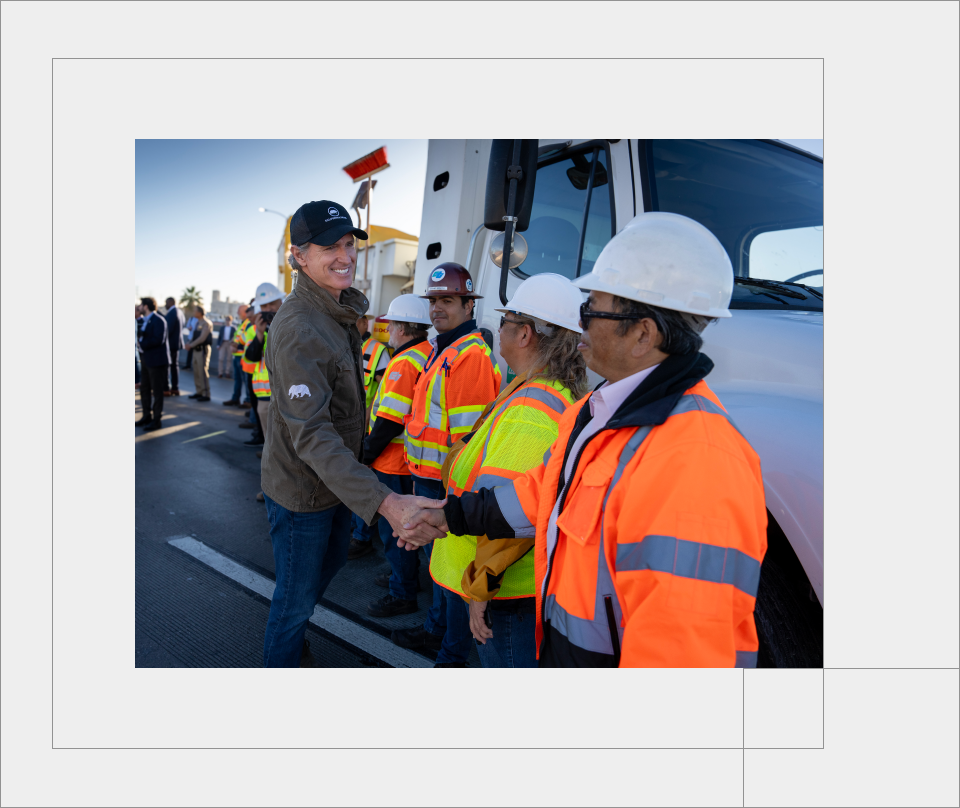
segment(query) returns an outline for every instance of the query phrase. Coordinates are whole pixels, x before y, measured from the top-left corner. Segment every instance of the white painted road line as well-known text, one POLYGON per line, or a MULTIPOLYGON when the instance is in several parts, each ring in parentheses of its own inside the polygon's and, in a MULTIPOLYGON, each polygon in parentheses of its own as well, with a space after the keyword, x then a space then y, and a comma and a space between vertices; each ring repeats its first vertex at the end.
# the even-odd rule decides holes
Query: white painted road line
POLYGON ((174 426, 162 428, 158 430, 139 435, 135 439, 135 443, 146 441, 165 436, 200 424, 202 422, 192 422, 181 424, 174 426))
MULTIPOLYGON (((377 633, 358 625, 328 609, 317 605, 309 622, 327 631, 362 651, 397 668, 431 668, 433 663, 416 653, 399 647, 377 633)), ((275 584, 264 576, 246 568, 192 537, 175 537, 168 540, 169 544, 188 554, 220 573, 267 599, 271 599, 275 584)))
POLYGON ((225 434, 226 430, 222 430, 217 432, 216 432, 190 439, 182 442, 183 443, 191 442, 223 434, 225 434))

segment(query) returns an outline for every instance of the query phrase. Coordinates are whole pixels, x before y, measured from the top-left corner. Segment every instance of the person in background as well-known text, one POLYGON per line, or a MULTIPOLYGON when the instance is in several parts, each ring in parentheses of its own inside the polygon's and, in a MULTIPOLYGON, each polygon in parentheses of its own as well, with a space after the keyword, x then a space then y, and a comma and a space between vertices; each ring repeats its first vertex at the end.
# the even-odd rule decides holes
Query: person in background
POLYGON ((210 401, 209 390, 209 365, 212 342, 212 322, 205 317, 204 309, 199 305, 194 308, 198 323, 194 331, 195 337, 185 346, 187 350, 192 350, 192 359, 193 371, 196 393, 188 397, 201 402, 210 401))
POLYGON ((169 346, 166 320, 156 313, 157 305, 153 297, 143 297, 141 301, 141 312, 143 318, 138 337, 138 342, 143 365, 147 372, 142 375, 140 391, 142 416, 136 424, 148 431, 160 429, 163 409, 163 391, 167 375, 167 367, 170 363, 169 346))
MULTIPOLYGON (((265 357, 266 344, 269 332, 269 325, 274 315, 280 308, 285 296, 274 284, 268 282, 260 285, 257 290, 255 313, 253 319, 255 330, 255 336, 246 347, 244 356, 250 362, 255 364, 253 379, 254 394, 256 398, 257 415, 263 434, 264 446, 270 434, 270 420, 269 409, 271 401, 271 391, 269 373, 266 366, 265 357)), ((260 502, 265 502, 262 489, 255 498, 260 502)))
MULTIPOLYGON (((453 261, 436 266, 429 275, 424 297, 429 301, 429 316, 439 336, 430 341, 432 351, 415 388, 410 412, 405 425, 405 452, 416 496, 442 501, 445 497, 441 471, 450 448, 458 439, 470 432, 485 408, 500 392, 501 374, 490 348, 479 333, 474 315, 475 300, 483 297, 475 293, 470 272, 453 261)), ((436 667, 465 667, 472 644, 467 606, 461 598, 435 582, 433 602, 422 627, 395 630, 390 637, 395 644, 412 649, 424 647, 439 649, 436 667)), ((428 558, 433 546, 425 550, 428 558)))
MULTIPOLYGON (((484 411, 471 433, 452 446, 442 474, 447 493, 453 495, 511 481, 539 464, 559 435, 558 423, 566 409, 588 392, 586 363, 577 348, 582 330, 578 325, 581 292, 569 279, 557 274, 541 273, 522 282, 503 309, 499 328, 501 356, 517 377, 484 411)), ((536 617, 533 536, 522 539, 492 539, 487 536, 448 536, 435 542, 430 563, 431 576, 440 586, 469 601, 470 626, 483 667, 537 667, 535 632, 536 617)))
POLYGON ((232 324, 233 320, 231 315, 227 314, 219 331, 217 344, 218 356, 218 378, 224 378, 224 376, 229 376, 232 369, 232 363, 230 359, 233 334, 236 330, 232 324))
MULTIPOLYGON (((375 472, 378 479, 395 493, 405 495, 413 494, 412 478, 406 464, 403 441, 404 421, 410 410, 417 379, 422 371, 431 349, 427 339, 427 330, 431 324, 427 300, 405 293, 394 299, 384 317, 388 322, 389 343, 395 352, 378 387, 369 418, 369 430, 364 440, 361 461, 375 472)), ((416 612, 418 608, 416 597, 418 589, 419 554, 399 549, 390 524, 382 518, 377 525, 391 572, 376 576, 373 582, 389 589, 388 594, 369 605, 367 611, 371 616, 386 617, 416 612)))
POLYGON ((165 318, 168 328, 168 339, 170 347, 169 385, 165 387, 164 395, 179 396, 179 353, 184 347, 183 331, 185 324, 185 318, 181 309, 176 306, 176 300, 172 297, 168 297, 165 302, 166 310, 165 318))
MULTIPOLYGON (((187 331, 183 341, 185 343, 193 339, 198 322, 195 312, 186 322, 185 327, 187 331)), ((187 349, 184 360, 184 364, 180 369, 189 370, 192 368, 192 353, 187 349)), ((194 307, 194 312, 197 310, 194 307)))
POLYGON ((135 389, 140 389, 141 371, 141 367, 139 343, 139 332, 142 319, 140 313, 140 304, 136 304, 135 309, 135 348, 136 368, 135 389))
MULTIPOLYGON (((386 345, 373 337, 369 330, 369 320, 364 316, 357 319, 357 328, 363 341, 362 345, 363 381, 365 393, 365 423, 369 423, 372 404, 385 370, 390 360, 390 354, 386 345)), ((363 556, 372 551, 371 530, 361 518, 355 514, 352 516, 353 532, 348 553, 348 560, 352 560, 363 556)))
POLYGON ((242 365, 242 359, 244 348, 243 335, 249 324, 247 317, 248 307, 242 304, 238 307, 237 318, 238 325, 234 330, 231 340, 232 362, 232 369, 234 384, 233 393, 229 400, 222 402, 224 406, 241 406, 241 397, 244 385, 244 375, 242 365))

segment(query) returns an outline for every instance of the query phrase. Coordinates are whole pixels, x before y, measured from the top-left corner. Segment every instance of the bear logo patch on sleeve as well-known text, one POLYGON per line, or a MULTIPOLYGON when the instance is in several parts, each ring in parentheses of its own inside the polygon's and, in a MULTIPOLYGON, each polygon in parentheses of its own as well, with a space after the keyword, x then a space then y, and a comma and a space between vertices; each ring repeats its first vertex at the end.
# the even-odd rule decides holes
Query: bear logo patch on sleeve
POLYGON ((311 394, 306 385, 300 384, 298 385, 294 385, 290 387, 288 394, 291 399, 305 396, 310 398, 311 394))

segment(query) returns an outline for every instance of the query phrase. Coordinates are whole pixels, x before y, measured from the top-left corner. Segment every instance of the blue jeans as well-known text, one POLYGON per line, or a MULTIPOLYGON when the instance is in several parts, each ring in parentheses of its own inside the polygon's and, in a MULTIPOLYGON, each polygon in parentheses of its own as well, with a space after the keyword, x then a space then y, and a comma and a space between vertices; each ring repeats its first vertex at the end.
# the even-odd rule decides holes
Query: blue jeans
POLYGON ((355 514, 351 513, 352 533, 355 540, 362 542, 371 542, 371 528, 364 522, 362 518, 355 514))
MULTIPOLYGON (((384 546, 386 557, 391 569, 389 589, 391 595, 406 600, 416 600, 417 596, 416 590, 419 570, 419 553, 398 548, 396 539, 393 535, 393 528, 385 518, 381 517, 378 523, 379 534, 384 546)), ((411 495, 413 491, 412 478, 408 475, 393 475, 374 470, 378 479, 397 495, 411 495)))
POLYGON ((241 356, 233 356, 232 361, 234 385, 233 393, 230 400, 239 402, 242 393, 243 379, 243 374, 241 362, 241 356))
MULTIPOLYGON (((424 624, 425 631, 438 636, 443 636, 443 642, 436 662, 467 662, 473 640, 469 625, 469 612, 466 604, 460 596, 433 582, 433 600, 424 624)), ((442 481, 412 476, 415 495, 439 499, 444 499, 445 493, 442 481)), ((429 543, 424 548, 429 561, 433 544, 429 543)))
POLYGON ((350 535, 349 522, 350 512, 343 503, 316 513, 299 513, 287 510, 265 495, 265 499, 276 570, 276 585, 271 602, 264 642, 264 667, 299 667, 306 626, 329 583, 346 562, 350 535))
POLYGON ((509 605, 519 607, 515 609, 494 608, 488 603, 486 612, 490 619, 493 638, 487 640, 485 644, 477 643, 478 654, 482 665, 486 668, 523 667, 538 668, 536 656, 535 626, 536 616, 534 597, 519 599, 509 605))

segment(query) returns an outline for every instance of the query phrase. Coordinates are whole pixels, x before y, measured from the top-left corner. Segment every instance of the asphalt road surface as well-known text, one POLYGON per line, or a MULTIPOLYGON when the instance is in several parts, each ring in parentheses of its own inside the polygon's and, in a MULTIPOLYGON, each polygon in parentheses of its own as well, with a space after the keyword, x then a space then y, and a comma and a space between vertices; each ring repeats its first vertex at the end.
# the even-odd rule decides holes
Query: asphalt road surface
MULTIPOLYGON (((244 446, 252 431, 239 428, 245 410, 221 405, 232 394, 233 380, 210 378, 211 401, 202 403, 187 398, 194 390, 191 372, 180 370, 181 396, 164 399, 163 429, 145 433, 135 426, 136 554, 136 667, 259 667, 262 663, 262 645, 274 579, 274 564, 265 507, 254 498, 260 490, 259 447, 244 446)), ((388 592, 372 582, 375 575, 388 569, 379 538, 374 536, 374 552, 346 564, 328 588, 306 631, 316 667, 431 667, 436 654, 430 652, 418 653, 395 647, 388 639, 392 629, 421 626, 432 595, 426 559, 421 551, 419 613, 376 619, 365 614, 367 605, 388 592)), ((467 666, 480 667, 475 647, 467 666)), ((141 416, 139 394, 135 395, 135 421, 141 416)))

